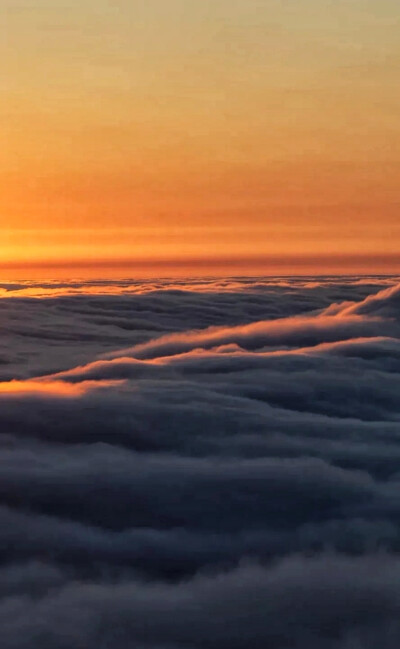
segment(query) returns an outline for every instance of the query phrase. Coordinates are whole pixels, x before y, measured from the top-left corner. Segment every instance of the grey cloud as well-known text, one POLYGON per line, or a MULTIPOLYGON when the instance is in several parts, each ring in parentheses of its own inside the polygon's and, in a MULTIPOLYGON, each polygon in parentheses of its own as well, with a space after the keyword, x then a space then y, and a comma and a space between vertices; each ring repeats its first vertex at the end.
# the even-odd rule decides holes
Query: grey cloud
POLYGON ((4 283, 0 309, 0 620, 3 649, 132 649, 266 649, 397 649, 400 642, 399 610, 400 606, 400 411, 399 407, 400 323, 398 278, 239 278, 167 281, 4 283))

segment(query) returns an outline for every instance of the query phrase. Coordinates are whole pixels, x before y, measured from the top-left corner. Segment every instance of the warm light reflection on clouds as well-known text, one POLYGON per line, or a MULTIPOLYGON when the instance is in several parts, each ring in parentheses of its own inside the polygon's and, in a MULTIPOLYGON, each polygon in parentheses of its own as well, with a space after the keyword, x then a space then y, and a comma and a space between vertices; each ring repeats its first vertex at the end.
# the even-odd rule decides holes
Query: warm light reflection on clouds
POLYGON ((71 384, 60 381, 48 379, 34 379, 24 381, 14 380, 7 382, 6 381, 0 382, 0 399, 3 394, 11 396, 24 394, 28 396, 43 395, 48 397, 73 398, 83 395, 94 389, 101 387, 109 387, 118 385, 122 381, 104 381, 100 382, 84 381, 78 384, 71 384))

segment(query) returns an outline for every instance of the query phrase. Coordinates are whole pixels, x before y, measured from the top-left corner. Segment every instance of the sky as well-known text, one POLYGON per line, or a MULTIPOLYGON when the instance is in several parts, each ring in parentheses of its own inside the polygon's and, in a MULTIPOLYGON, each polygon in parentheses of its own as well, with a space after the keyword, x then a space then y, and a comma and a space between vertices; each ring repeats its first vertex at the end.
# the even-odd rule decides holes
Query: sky
POLYGON ((296 273, 398 272, 400 268, 399 170, 400 162, 399 12, 397 0, 146 0, 69 0, 0 0, 0 113, 1 117, 0 276, 129 275, 296 273))

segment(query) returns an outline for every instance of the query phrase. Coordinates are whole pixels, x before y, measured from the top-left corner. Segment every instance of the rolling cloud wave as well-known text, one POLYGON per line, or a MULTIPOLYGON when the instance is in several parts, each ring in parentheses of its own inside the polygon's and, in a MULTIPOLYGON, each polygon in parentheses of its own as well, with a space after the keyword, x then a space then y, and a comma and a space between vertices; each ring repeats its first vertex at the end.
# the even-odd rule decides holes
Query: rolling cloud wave
POLYGON ((0 619, 3 649, 58 649, 62 647, 174 649, 268 647, 272 649, 396 649, 400 643, 400 571, 400 407, 400 286, 397 278, 280 280, 207 280, 175 286, 163 281, 135 286, 129 283, 4 286, 6 296, 0 302, 0 325, 3 329, 0 393, 0 619))

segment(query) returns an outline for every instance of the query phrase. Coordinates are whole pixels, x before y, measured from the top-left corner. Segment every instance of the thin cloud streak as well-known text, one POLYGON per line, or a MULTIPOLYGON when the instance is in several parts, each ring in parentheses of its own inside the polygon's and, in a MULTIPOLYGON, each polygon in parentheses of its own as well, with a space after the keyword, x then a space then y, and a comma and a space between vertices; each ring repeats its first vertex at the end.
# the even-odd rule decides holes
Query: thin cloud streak
POLYGON ((219 255, 215 257, 209 256, 180 258, 171 257, 162 259, 155 257, 106 258, 40 259, 26 259, 4 261, 0 262, 0 274, 5 278, 24 278, 31 276, 43 279, 58 276, 65 279, 66 274, 75 277, 123 277, 128 275, 143 277, 173 277, 202 276, 206 272, 208 276, 235 274, 251 276, 256 273, 273 276, 278 273, 288 276, 299 275, 360 274, 368 275, 372 266, 377 274, 392 274, 400 272, 400 256, 396 254, 356 253, 346 254, 291 254, 240 256, 219 255))

